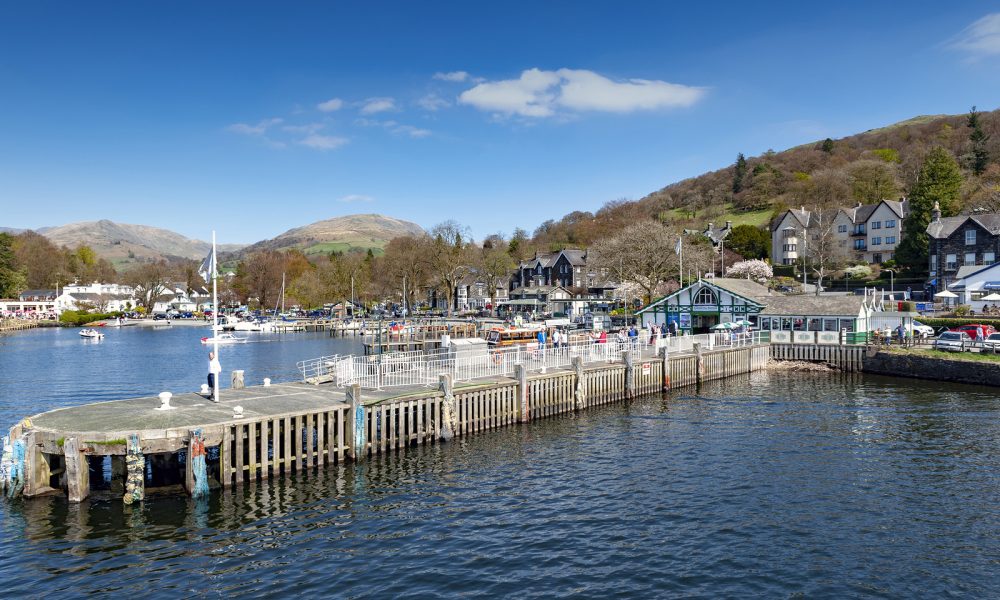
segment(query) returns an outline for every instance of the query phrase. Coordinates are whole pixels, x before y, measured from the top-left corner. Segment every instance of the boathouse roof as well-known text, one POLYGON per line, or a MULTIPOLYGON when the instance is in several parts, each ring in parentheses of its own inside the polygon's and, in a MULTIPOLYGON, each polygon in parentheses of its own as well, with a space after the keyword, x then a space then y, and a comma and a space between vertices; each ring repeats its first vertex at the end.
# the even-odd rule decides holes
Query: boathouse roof
POLYGON ((776 295, 766 299, 766 304, 764 309, 759 312, 760 316, 818 316, 857 317, 865 306, 865 296, 826 296, 804 295, 780 296, 776 295))

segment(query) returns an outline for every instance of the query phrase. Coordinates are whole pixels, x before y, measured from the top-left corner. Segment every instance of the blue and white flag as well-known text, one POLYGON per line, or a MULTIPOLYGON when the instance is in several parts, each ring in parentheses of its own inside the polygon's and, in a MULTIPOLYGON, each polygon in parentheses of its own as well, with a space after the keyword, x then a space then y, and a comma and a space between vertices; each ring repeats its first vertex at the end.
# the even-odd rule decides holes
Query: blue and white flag
POLYGON ((216 272, 216 260, 214 246, 208 255, 204 260, 199 268, 198 273, 204 280, 207 283, 211 282, 216 272))

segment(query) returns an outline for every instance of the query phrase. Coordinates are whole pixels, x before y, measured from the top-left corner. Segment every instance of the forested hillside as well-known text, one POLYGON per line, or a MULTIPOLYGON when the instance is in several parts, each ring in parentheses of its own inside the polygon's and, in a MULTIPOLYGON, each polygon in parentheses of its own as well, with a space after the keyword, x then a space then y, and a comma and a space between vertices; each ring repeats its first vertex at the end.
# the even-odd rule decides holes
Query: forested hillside
POLYGON ((977 112, 974 106, 970 114, 924 116, 839 139, 826 139, 787 150, 749 157, 737 153, 731 166, 668 185, 637 201, 613 200, 595 213, 576 211, 557 221, 545 221, 535 230, 530 242, 543 250, 568 246, 587 246, 633 222, 651 219, 684 227, 702 227, 709 222, 720 224, 725 220, 762 227, 767 225, 773 216, 788 207, 809 206, 819 208, 875 202, 907 195, 915 187, 920 170, 932 149, 939 146, 953 156, 961 168, 963 176, 955 212, 976 210, 1000 211, 1000 110, 977 112))

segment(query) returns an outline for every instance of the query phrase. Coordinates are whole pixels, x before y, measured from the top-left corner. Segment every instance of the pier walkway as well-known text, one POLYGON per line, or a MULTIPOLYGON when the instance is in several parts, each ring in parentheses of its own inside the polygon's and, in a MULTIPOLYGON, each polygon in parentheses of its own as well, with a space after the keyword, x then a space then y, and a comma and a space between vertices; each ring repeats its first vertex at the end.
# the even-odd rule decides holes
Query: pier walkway
POLYGON ((588 363, 579 355, 564 363, 533 371, 531 362, 513 365, 513 372, 493 372, 459 381, 460 365, 446 363, 430 382, 427 362, 422 365, 418 381, 379 379, 376 383, 397 383, 364 388, 371 381, 356 373, 342 385, 307 381, 222 390, 220 404, 195 393, 180 393, 169 398, 170 409, 162 410, 160 397, 148 397, 61 408, 25 419, 10 430, 0 474, 0 487, 28 497, 64 493, 73 503, 89 498, 124 498, 126 502, 141 500, 145 490, 202 494, 213 488, 233 486, 389 452, 566 413, 696 383, 764 369, 770 354, 767 344, 756 343, 708 349, 696 342, 689 352, 671 354, 629 350, 588 363))

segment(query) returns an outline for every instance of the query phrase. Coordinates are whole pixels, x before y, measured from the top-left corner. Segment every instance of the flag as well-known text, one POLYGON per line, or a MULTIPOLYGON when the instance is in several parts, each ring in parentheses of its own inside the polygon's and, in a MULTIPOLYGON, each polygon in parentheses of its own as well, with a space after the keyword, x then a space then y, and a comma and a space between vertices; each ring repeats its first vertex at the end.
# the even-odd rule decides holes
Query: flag
POLYGON ((679 237, 675 246, 675 254, 680 254, 682 250, 682 239, 683 238, 679 237))
POLYGON ((207 283, 211 282, 216 272, 215 255, 214 246, 208 255, 204 260, 199 268, 198 273, 205 281, 207 283))

